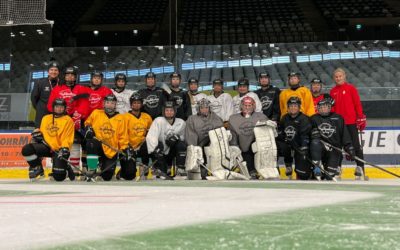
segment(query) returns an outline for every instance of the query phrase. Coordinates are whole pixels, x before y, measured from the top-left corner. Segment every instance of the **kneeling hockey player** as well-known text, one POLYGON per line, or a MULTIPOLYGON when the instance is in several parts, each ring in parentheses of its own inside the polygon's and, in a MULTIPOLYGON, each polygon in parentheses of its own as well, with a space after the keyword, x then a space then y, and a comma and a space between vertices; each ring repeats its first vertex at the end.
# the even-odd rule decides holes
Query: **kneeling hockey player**
POLYGON ((67 105, 64 99, 58 98, 53 101, 52 108, 52 113, 44 116, 41 123, 40 130, 36 129, 32 134, 32 142, 26 145, 22 149, 22 154, 29 164, 29 178, 32 180, 40 176, 44 176, 44 172, 40 157, 52 157, 53 163, 52 171, 54 180, 59 181, 63 181, 66 177, 68 172, 69 180, 74 180, 75 178, 74 172, 67 162, 70 154, 70 150, 74 139, 74 122, 66 113, 66 107, 67 105))
POLYGON ((229 120, 230 128, 232 135, 231 145, 237 145, 242 152, 241 154, 247 165, 248 170, 252 179, 257 179, 257 173, 266 179, 274 178, 278 178, 279 174, 276 168, 276 156, 277 154, 275 140, 275 136, 277 135, 275 122, 271 121, 261 112, 255 112, 256 104, 253 98, 246 96, 241 101, 240 107, 241 113, 232 115, 229 120))
MULTIPOLYGON (((202 158, 204 163, 204 153, 203 148, 210 145, 209 131, 218 128, 223 127, 223 123, 222 119, 213 112, 210 111, 210 101, 203 97, 197 104, 197 110, 195 115, 191 115, 186 122, 185 135, 185 139, 187 146, 187 163, 191 160, 190 157, 200 158, 198 159, 201 160, 202 158)), ((194 162, 194 164, 185 164, 188 175, 188 179, 206 179, 207 173, 207 169, 199 166, 198 162, 194 162)))
POLYGON ((88 169, 96 175, 97 166, 100 166, 100 173, 97 173, 106 181, 110 181, 114 175, 118 153, 120 153, 121 172, 120 176, 126 180, 132 180, 135 176, 136 168, 132 158, 132 151, 128 146, 128 138, 124 115, 120 114, 116 111, 117 98, 113 95, 109 95, 104 98, 104 110, 95 109, 85 122, 86 130, 85 137, 86 141, 87 159, 88 169))
POLYGON ((321 168, 324 168, 326 173, 332 177, 341 175, 340 174, 339 166, 341 165, 342 157, 341 152, 325 146, 321 141, 326 142, 336 147, 341 148, 343 147, 348 154, 354 159, 355 151, 351 143, 351 139, 346 127, 342 115, 330 112, 333 104, 333 99, 329 97, 325 97, 317 103, 318 113, 312 116, 311 119, 312 127, 310 151, 314 167, 314 175, 319 181, 321 178, 321 168))
POLYGON ((146 141, 149 155, 150 153, 154 160, 158 160, 155 165, 165 178, 168 168, 168 166, 173 164, 174 159, 175 157, 176 167, 180 168, 184 168, 186 153, 186 145, 184 142, 185 121, 175 117, 176 113, 176 110, 173 102, 168 101, 163 105, 162 116, 155 119, 151 125, 148 133, 146 137, 146 141))
POLYGON ((309 179, 311 176, 311 164, 308 160, 311 127, 311 123, 308 117, 301 112, 300 113, 301 102, 298 97, 291 97, 287 102, 287 108, 288 112, 282 118, 279 124, 277 146, 278 144, 279 156, 283 154, 286 168, 286 175, 291 179, 293 170, 292 165, 293 160, 291 152, 294 151, 295 165, 295 170, 298 179, 305 180, 309 179))

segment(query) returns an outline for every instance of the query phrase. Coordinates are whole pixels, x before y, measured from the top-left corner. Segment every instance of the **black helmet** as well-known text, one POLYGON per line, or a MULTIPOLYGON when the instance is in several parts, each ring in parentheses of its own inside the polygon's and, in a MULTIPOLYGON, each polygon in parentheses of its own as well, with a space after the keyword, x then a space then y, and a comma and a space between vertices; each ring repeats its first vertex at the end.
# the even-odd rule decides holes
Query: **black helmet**
POLYGON ((65 114, 66 114, 66 109, 67 105, 65 100, 62 98, 56 98, 53 102, 52 104, 53 114, 57 116, 61 116, 65 114), (64 109, 63 113, 55 113, 55 106, 63 106, 64 108, 64 109))
POLYGON ((246 78, 242 78, 238 81, 237 86, 245 85, 249 86, 249 80, 246 78))
POLYGON ((131 104, 135 101, 140 101, 143 105, 143 98, 139 95, 141 94, 135 93, 130 97, 130 104, 133 105, 131 104))
POLYGON ((117 102, 117 99, 115 95, 111 94, 108 95, 104 97, 104 101, 112 101, 117 102))
POLYGON ((178 72, 174 72, 172 73, 171 73, 169 77, 170 77, 170 79, 174 78, 175 77, 179 77, 177 78, 181 79, 181 74, 177 73, 178 72))
POLYGON ((91 75, 91 79, 96 76, 99 77, 101 77, 103 79, 104 76, 102 72, 96 70, 92 72, 91 75))
POLYGON ((66 67, 64 70, 64 75, 68 74, 72 74, 76 76, 77 76, 77 72, 74 67, 66 67))
POLYGON ((333 106, 335 103, 334 99, 328 94, 324 94, 322 99, 317 103, 317 106, 324 105, 326 104, 329 105, 333 106))
POLYGON ((116 83, 118 80, 124 80, 126 84, 127 80, 127 78, 125 74, 121 73, 117 73, 115 76, 114 80, 115 80, 116 83))
POLYGON ((146 79, 149 78, 156 78, 156 76, 153 72, 150 72, 146 73, 145 77, 146 79))
POLYGON ((270 77, 269 73, 265 72, 260 72, 258 76, 259 79, 264 77, 269 78, 270 78, 270 77))
POLYGON ((300 107, 301 106, 301 102, 300 98, 296 96, 293 96, 289 98, 287 102, 287 106, 289 107, 291 105, 296 104, 300 107))
POLYGON ((51 61, 53 62, 50 62, 48 66, 48 70, 51 68, 55 67, 56 68, 59 70, 60 70, 60 65, 55 61, 51 61))
POLYGON ((212 83, 214 85, 218 84, 223 86, 223 81, 220 79, 214 79, 212 83))
POLYGON ((301 76, 299 72, 291 72, 288 74, 288 78, 292 77, 296 77, 300 78, 300 76, 301 76))
POLYGON ((313 83, 318 84, 322 85, 323 83, 321 79, 317 78, 313 78, 310 83, 310 85, 315 84, 313 83))
POLYGON ((192 77, 188 79, 188 84, 195 83, 195 84, 199 84, 199 82, 196 78, 192 77))
POLYGON ((172 101, 166 101, 164 104, 163 108, 162 109, 162 113, 165 118, 165 109, 170 108, 172 108, 174 111, 174 118, 176 115, 176 107, 174 102, 172 101))

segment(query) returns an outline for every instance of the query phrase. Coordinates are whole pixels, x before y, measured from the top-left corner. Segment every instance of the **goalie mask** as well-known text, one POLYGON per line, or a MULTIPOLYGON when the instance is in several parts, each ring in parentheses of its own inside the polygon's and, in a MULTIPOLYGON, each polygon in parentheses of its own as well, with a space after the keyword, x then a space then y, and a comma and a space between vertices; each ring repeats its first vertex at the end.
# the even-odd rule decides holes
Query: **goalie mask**
POLYGON ((117 98, 112 94, 108 95, 104 98, 104 110, 107 115, 112 115, 116 113, 116 110, 117 98))
POLYGON ((197 104, 197 114, 201 116, 207 117, 210 113, 210 101, 205 98, 202 98, 197 104))
POLYGON ((240 109, 242 113, 243 116, 247 118, 251 116, 255 109, 255 104, 256 106, 254 99, 248 96, 245 96, 241 101, 240 105, 240 109))
POLYGON ((67 108, 66 102, 65 100, 61 98, 58 98, 54 100, 52 104, 53 114, 56 117, 60 117, 66 114, 66 106, 67 108))

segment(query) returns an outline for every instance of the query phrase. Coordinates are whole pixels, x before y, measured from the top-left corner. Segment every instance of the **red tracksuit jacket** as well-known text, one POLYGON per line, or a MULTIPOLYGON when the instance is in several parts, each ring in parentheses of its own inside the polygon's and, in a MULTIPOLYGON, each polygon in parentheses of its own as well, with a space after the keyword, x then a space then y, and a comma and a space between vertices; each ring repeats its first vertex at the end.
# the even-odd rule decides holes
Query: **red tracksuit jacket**
POLYGON ((335 100, 335 104, 332 111, 337 113, 341 115, 344 119, 346 125, 351 124, 356 124, 356 118, 363 116, 363 111, 359 95, 357 89, 352 85, 346 82, 341 85, 337 85, 331 89, 330 93, 331 97, 335 100))

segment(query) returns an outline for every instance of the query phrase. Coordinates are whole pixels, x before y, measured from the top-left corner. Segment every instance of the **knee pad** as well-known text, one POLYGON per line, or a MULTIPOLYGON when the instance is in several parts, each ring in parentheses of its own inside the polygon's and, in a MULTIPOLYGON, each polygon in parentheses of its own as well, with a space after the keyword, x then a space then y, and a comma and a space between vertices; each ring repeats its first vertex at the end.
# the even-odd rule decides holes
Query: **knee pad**
MULTIPOLYGON (((115 171, 111 171, 111 170, 109 171, 104 172, 101 174, 101 178, 102 177, 104 181, 110 181, 112 179, 114 172, 115 171)), ((116 170, 113 168, 112 168, 112 170, 116 170)))
POLYGON ((65 168, 58 167, 54 167, 52 168, 53 176, 54 180, 59 181, 64 181, 66 177, 66 172, 65 168))
POLYGON ((23 147, 21 152, 24 157, 27 156, 36 155, 36 152, 32 144, 30 143, 28 144, 27 144, 24 146, 23 147))
POLYGON ((302 180, 309 180, 311 176, 311 172, 301 170, 297 169, 295 169, 296 174, 297 178, 297 179, 302 180))

